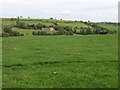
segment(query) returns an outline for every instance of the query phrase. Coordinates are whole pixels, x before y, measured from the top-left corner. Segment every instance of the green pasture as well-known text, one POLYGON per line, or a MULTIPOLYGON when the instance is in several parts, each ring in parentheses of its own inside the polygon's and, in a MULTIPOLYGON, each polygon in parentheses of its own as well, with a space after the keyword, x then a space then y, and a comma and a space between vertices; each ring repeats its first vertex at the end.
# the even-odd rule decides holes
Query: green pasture
POLYGON ((98 26, 100 26, 109 30, 113 30, 111 31, 115 30, 118 31, 118 25, 108 24, 98 24, 98 26))
POLYGON ((2 41, 3 47, 3 57, 2 55, 3 63, 3 88, 114 88, 118 87, 118 44, 117 35, 75 35, 73 36, 27 36, 13 37, 3 38, 3 43, 2 41))

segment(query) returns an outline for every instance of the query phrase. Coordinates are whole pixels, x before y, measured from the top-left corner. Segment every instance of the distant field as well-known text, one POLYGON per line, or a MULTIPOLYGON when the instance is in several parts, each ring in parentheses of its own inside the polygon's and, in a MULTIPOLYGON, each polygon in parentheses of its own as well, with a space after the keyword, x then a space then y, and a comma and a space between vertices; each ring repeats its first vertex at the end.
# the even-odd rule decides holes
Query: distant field
MULTIPOLYGON (((38 19, 39 20, 35 19, 32 19, 28 20, 30 19, 23 20, 25 19, 21 19, 21 21, 26 23, 27 24, 36 24, 40 23, 48 26, 53 25, 55 25, 52 23, 56 22, 60 25, 65 26, 78 27, 78 28, 85 27, 90 27, 84 24, 85 23, 79 23, 81 22, 77 23, 79 22, 74 23, 70 22, 69 24, 67 20, 57 20, 43 19, 44 20, 38 19)), ((15 25, 15 21, 11 21, 10 19, 3 19, 2 24, 3 22, 3 25, 9 26, 7 25, 11 26, 9 25, 15 25)))
POLYGON ((26 29, 22 29, 14 28, 11 30, 16 31, 17 31, 25 35, 26 36, 32 36, 32 32, 35 31, 36 31, 36 32, 41 30, 36 30, 26 29))
POLYGON ((100 26, 109 30, 114 30, 118 31, 118 26, 117 25, 109 24, 97 24, 100 26))
POLYGON ((75 27, 81 28, 81 27, 85 28, 83 27, 90 27, 88 26, 83 23, 58 23, 59 25, 66 26, 70 26, 74 28, 75 27))
POLYGON ((15 25, 15 21, 5 20, 2 21, 2 26, 11 26, 15 25))
POLYGON ((80 35, 75 35, 73 36, 33 36, 15 37, 3 38, 3 88, 54 88, 59 87, 63 88, 67 87, 72 88, 113 88, 117 87, 118 79, 118 66, 117 68, 118 62, 118 52, 117 36, 115 35, 103 35, 105 36, 97 35, 88 35, 84 36, 80 35))

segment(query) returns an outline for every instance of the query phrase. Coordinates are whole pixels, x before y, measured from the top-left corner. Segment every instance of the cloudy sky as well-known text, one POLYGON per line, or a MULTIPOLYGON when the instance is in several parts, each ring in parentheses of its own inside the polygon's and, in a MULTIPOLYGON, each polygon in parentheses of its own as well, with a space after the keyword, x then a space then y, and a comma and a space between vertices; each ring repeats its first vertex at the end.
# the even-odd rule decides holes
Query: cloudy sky
POLYGON ((15 17, 19 16, 28 17, 28 16, 32 18, 48 18, 53 17, 57 19, 63 19, 74 20, 78 20, 89 21, 87 20, 94 21, 117 21, 118 19, 118 1, 120 0, 0 0, 1 4, 1 12, 0 17, 15 17))

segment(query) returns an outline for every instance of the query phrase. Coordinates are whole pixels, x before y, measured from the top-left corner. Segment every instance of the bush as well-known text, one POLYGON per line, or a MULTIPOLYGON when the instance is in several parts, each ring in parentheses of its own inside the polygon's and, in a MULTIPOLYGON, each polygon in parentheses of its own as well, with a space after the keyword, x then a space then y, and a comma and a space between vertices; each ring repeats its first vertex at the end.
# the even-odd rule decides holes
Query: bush
POLYGON ((21 34, 19 32, 15 31, 13 31, 11 35, 12 36, 21 36, 21 34))
POLYGON ((3 32, 10 33, 12 32, 12 27, 7 27, 9 26, 5 27, 7 26, 3 27, 3 32))
POLYGON ((47 35, 47 32, 46 31, 42 31, 41 30, 40 35, 47 35))
POLYGON ((53 22, 54 25, 58 25, 57 22, 53 22))
POLYGON ((21 32, 21 36, 24 36, 23 32, 22 34, 21 32))
POLYGON ((1 32, 0 37, 2 37, 2 33, 1 32))
POLYGON ((59 33, 58 32, 54 32, 53 35, 59 35, 59 33))
POLYGON ((37 35, 37 33, 38 32, 34 31, 33 30, 32 35, 37 35))
POLYGON ((2 37, 9 37, 11 35, 8 33, 3 32, 2 35, 2 37))
POLYGON ((47 28, 47 26, 39 23, 36 25, 37 30, 38 29, 47 28))
POLYGON ((109 34, 116 34, 118 32, 115 30, 111 31, 113 30, 107 30, 105 31, 109 34))
POLYGON ((62 29, 58 31, 58 35, 66 35, 67 33, 68 32, 64 29, 62 29))
POLYGON ((86 30, 86 34, 92 34, 92 32, 91 28, 87 28, 86 30))
POLYGON ((64 34, 69 35, 73 35, 73 33, 70 29, 70 31, 68 31, 64 34))
MULTIPOLYGON (((39 32, 34 31, 33 30, 32 35, 47 35, 49 34, 45 31, 37 31, 39 32)), ((50 35, 51 35, 51 34, 50 33, 50 35)))
POLYGON ((37 26, 34 24, 31 25, 27 24, 27 28, 30 29, 37 29, 37 26))
POLYGON ((20 36, 20 33, 16 31, 14 31, 13 32, 12 27, 4 27, 3 30, 3 36, 2 34, 3 37, 14 36, 20 36))
POLYGON ((73 33, 75 33, 76 35, 77 31, 76 28, 75 30, 74 28, 73 33))
POLYGON ((66 26, 63 28, 68 31, 72 30, 72 27, 66 26))
POLYGON ((85 35, 86 35, 86 30, 84 29, 82 30, 80 30, 80 34, 85 35))
POLYGON ((22 22, 20 22, 18 26, 19 28, 26 29, 27 27, 26 23, 22 22))

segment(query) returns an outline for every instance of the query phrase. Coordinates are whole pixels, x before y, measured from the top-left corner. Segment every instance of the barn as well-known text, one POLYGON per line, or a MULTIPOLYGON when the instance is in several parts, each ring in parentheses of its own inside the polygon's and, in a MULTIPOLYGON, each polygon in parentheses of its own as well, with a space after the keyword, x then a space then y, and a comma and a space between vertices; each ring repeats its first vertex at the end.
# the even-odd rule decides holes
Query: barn
POLYGON ((51 27, 47 28, 42 28, 42 30, 50 31, 54 31, 55 29, 51 27))

